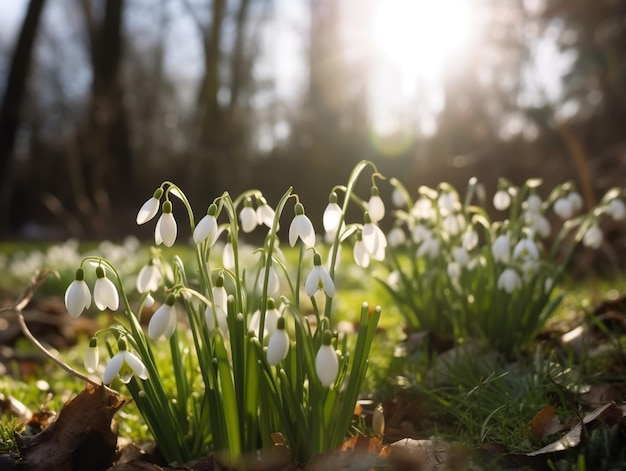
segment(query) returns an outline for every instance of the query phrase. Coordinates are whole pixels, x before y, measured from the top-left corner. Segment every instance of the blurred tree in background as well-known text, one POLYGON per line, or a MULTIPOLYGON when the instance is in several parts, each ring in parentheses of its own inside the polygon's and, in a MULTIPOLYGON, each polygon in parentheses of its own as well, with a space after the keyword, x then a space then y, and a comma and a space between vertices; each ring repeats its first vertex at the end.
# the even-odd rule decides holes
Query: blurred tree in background
MULTIPOLYGON (((448 9, 438 29, 452 36, 457 4, 468 4, 473 20, 459 55, 441 56, 443 65, 434 90, 420 85, 432 79, 416 78, 415 95, 402 95, 401 85, 408 80, 392 74, 379 101, 400 104, 393 110, 394 124, 381 130, 377 124, 379 112, 370 105, 377 74, 385 71, 376 58, 370 32, 380 15, 381 0, 159 0, 21 0, 0 0, 0 8, 20 4, 9 34, 0 35, 0 178, 1 182, 0 227, 3 238, 119 237, 131 233, 150 238, 151 234, 133 226, 135 210, 164 178, 182 185, 194 203, 207 203, 225 190, 235 193, 249 187, 261 188, 273 203, 292 183, 312 215, 320 215, 327 200, 319 195, 344 178, 357 160, 374 159, 383 173, 399 177, 409 187, 448 181, 460 188, 475 175, 492 191, 501 176, 518 183, 531 176, 543 177, 547 186, 573 178, 590 202, 609 186, 626 184, 626 139, 622 130, 626 111, 626 3, 616 0, 415 0, 421 9, 408 9, 402 0, 389 0, 384 7, 397 10, 397 20, 424 30, 419 15, 438 4, 448 9)), ((409 66, 424 49, 437 53, 441 36, 416 45, 409 31, 404 39, 404 60, 409 66)), ((383 34, 394 35, 393 22, 383 34)))

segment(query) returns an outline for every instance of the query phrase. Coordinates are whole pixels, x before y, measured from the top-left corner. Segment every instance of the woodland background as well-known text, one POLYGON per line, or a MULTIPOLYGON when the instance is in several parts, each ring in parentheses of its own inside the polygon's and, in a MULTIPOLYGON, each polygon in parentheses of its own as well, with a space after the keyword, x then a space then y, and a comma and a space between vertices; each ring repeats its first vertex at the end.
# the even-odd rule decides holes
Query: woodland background
MULTIPOLYGON (((360 20, 373 0, 354 1, 308 0, 77 0, 0 0, 0 21, 18 3, 23 6, 18 25, 0 35, 0 238, 5 239, 121 238, 129 233, 150 239, 150 229, 136 227, 134 217, 138 208, 165 178, 182 186, 200 216, 212 199, 227 190, 233 194, 252 187, 263 190, 272 205, 291 184, 318 225, 331 185, 343 182, 357 160, 372 159, 383 174, 397 177, 409 188, 449 181, 462 192, 469 178, 476 175, 492 193, 500 176, 520 185, 528 177, 543 177, 547 189, 566 180, 575 180, 589 205, 609 187, 626 183, 626 2, 619 0, 475 0, 471 8, 482 13, 463 56, 449 61, 441 81, 443 101, 434 118, 434 132, 422 133, 417 123, 424 97, 408 101, 396 128, 378 134, 368 102, 372 65, 367 47, 357 48, 345 42, 347 27, 360 20), (560 93, 549 96, 533 81, 537 43, 550 40, 568 63, 559 79, 560 93), (288 19, 291 37, 272 36, 279 18, 296 3, 299 13, 288 19), (289 60, 299 65, 298 82, 278 74, 289 60), (186 51, 192 41, 199 52, 191 61, 186 51), (285 52, 288 47, 295 51, 290 59, 285 52)), ((626 241, 615 236, 611 249, 624 254, 626 241)), ((390 189, 381 184, 383 196, 390 189)))

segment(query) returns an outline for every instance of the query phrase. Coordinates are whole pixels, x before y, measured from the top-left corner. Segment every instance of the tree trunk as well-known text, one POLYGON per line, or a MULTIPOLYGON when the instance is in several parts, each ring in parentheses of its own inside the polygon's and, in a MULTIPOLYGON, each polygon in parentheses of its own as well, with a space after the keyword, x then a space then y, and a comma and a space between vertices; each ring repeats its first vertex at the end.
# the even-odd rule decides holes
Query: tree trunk
POLYGON ((20 109, 24 100, 34 44, 45 0, 31 0, 29 4, 19 37, 12 57, 7 81, 0 107, 0 189, 0 232, 6 231, 8 219, 8 211, 11 205, 11 197, 13 188, 12 165, 15 139, 20 123, 20 109))

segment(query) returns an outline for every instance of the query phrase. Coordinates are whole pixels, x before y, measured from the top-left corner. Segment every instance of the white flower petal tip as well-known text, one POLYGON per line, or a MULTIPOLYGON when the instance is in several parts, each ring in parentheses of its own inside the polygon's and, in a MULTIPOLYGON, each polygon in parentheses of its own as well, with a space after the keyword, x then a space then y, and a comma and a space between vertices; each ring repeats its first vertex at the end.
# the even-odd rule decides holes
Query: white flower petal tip
POLYGON ((582 242, 584 246, 589 247, 594 249, 598 249, 602 245, 603 239, 603 234, 601 230, 598 226, 591 226, 586 232, 583 237, 582 242))
POLYGON ((328 297, 333 297, 335 293, 335 288, 334 283, 327 270, 324 266, 321 265, 321 257, 317 253, 314 259, 314 266, 313 268, 307 277, 305 283, 305 291, 308 297, 312 297, 319 290, 323 290, 328 297))
POLYGON ((274 366, 284 360, 287 355, 290 346, 290 342, 288 334, 284 329, 278 329, 271 335, 268 346, 267 353, 267 360, 270 365, 274 366))
POLYGON ((383 219, 385 214, 385 208, 384 203, 381 197, 377 194, 372 195, 368 201, 367 206, 369 215, 372 222, 376 223, 383 219))
POLYGON ((502 272, 497 281, 498 288, 503 290, 509 294, 516 290, 520 289, 522 286, 522 281, 520 277, 516 271, 510 268, 507 268, 502 272))
POLYGON ((289 230, 289 242, 291 247, 295 246, 298 239, 301 239, 304 244, 309 247, 313 247, 315 244, 315 232, 312 223, 308 217, 304 214, 304 210, 301 204, 297 202, 296 207, 296 215, 292 221, 289 230))
POLYGON ((144 203, 140 209, 136 217, 136 224, 140 225, 144 224, 154 218, 157 213, 159 209, 160 205, 159 199, 153 196, 144 203))
POLYGON ((146 368, 140 358, 124 349, 122 349, 110 360, 105 369, 103 377, 103 383, 107 385, 111 383, 118 376, 123 383, 128 383, 134 375, 145 381, 148 377, 148 373, 146 368))
POLYGON ((335 351, 331 345, 322 345, 318 351, 316 356, 315 363, 316 373, 322 385, 327 388, 333 385, 337 377, 339 366, 337 355, 335 351))
POLYGON ((257 213, 251 206, 244 206, 240 214, 240 221, 243 232, 247 233, 252 232, 256 228, 258 224, 258 220, 257 213))
POLYGON ((177 233, 177 224, 172 213, 164 211, 157 222, 155 229, 155 241, 156 245, 160 245, 162 243, 168 247, 172 247, 176 241, 177 233))
POLYGON ((172 336, 176 326, 176 310, 173 304, 173 302, 168 299, 165 304, 161 305, 153 315, 148 326, 148 334, 150 338, 157 339, 163 335, 167 340, 172 336))
POLYGON ((97 308, 103 312, 107 308, 115 312, 119 307, 119 294, 113 282, 104 275, 104 269, 98 267, 96 271, 102 274, 102 276, 99 274, 94 286, 94 302, 97 308))
POLYGON ((498 190, 494 196, 493 204, 496 209, 501 211, 506 209, 510 206, 511 202, 511 196, 507 191, 503 190, 498 190))
POLYGON ((85 353, 84 360, 84 366, 87 372, 91 374, 96 372, 99 362, 99 351, 97 345, 96 339, 91 339, 88 347, 85 353))
POLYGON ((323 225, 325 232, 330 233, 334 233, 338 230, 341 220, 342 213, 341 208, 336 202, 332 203, 332 202, 327 205, 324 211, 323 216, 323 225))
POLYGON ((138 292, 141 293, 152 292, 157 291, 163 280, 160 270, 153 264, 151 263, 142 267, 137 277, 136 286, 138 292))
POLYGON ((65 294, 65 305, 67 310, 71 317, 76 318, 80 316, 84 310, 89 308, 91 304, 91 294, 87 285, 83 278, 85 273, 79 275, 77 271, 77 278, 67 287, 65 294))
POLYGON ((207 214, 199 221, 194 230, 193 235, 193 239, 196 244, 200 244, 206 240, 209 246, 212 247, 217 240, 218 234, 218 224, 216 219, 214 215, 207 214))

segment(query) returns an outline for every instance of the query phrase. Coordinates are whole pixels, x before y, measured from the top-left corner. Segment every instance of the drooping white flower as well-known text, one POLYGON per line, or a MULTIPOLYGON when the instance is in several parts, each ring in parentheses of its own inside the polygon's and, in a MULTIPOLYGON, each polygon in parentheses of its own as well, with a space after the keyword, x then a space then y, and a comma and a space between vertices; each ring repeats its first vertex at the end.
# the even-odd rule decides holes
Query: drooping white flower
POLYGON ((479 239, 478 233, 470 226, 464 233, 461 239, 462 247, 468 252, 474 249, 478 245, 479 239))
POLYGON ((453 192, 442 192, 439 196, 437 200, 437 204, 439 209, 440 214, 445 217, 460 209, 460 204, 457 195, 453 192))
POLYGON ((257 216, 257 220, 258 224, 263 224, 269 228, 271 228, 273 224, 275 216, 275 211, 267 202, 262 196, 258 200, 258 205, 256 210, 257 216))
POLYGON ((528 259, 535 260, 539 260, 539 252, 537 247, 534 241, 527 237, 520 240, 515 246, 513 250, 513 258, 516 259, 526 260, 528 259))
POLYGON ((456 247, 452 248, 452 255, 455 262, 459 264, 459 266, 463 267, 468 265, 469 261, 469 255, 465 248, 461 247, 456 247))
POLYGON ((440 244, 438 239, 435 237, 431 237, 424 240, 419 246, 416 252, 416 256, 420 258, 427 258, 431 260, 435 258, 439 253, 440 244))
POLYGON ((156 245, 164 244, 165 246, 170 247, 174 245, 177 235, 177 224, 173 216, 172 209, 172 205, 170 201, 165 201, 162 206, 162 213, 156 224, 155 231, 155 241, 156 245))
POLYGON ((511 203, 511 195, 505 190, 500 190, 495 193, 493 200, 493 204, 496 209, 502 211, 508 209, 511 203))
POLYGON ((334 191, 329 196, 329 202, 324 211, 323 216, 323 226, 326 233, 336 233, 339 227, 341 221, 342 213, 341 207, 337 204, 337 195, 334 191))
POLYGON ((626 204, 622 200, 618 199, 613 199, 607 204, 606 209, 607 213, 614 219, 612 220, 618 221, 622 220, 626 218, 626 204))
POLYGON ((247 198, 244 202, 244 206, 240 213, 240 217, 241 227, 244 233, 248 233, 253 231, 257 227, 258 223, 258 218, 257 213, 252 206, 252 202, 250 198, 247 198))
POLYGON ((228 300, 228 295, 224 286, 224 280, 222 275, 219 275, 212 289, 213 303, 206 306, 205 311, 205 320, 210 331, 217 325, 225 335, 229 332, 227 318, 228 308, 227 304, 228 300))
POLYGON ((391 195, 391 199, 394 206, 399 208, 403 207, 407 205, 407 201, 405 195, 402 190, 398 188, 394 188, 391 195))
POLYGON ((222 263, 224 268, 231 270, 235 267, 235 261, 234 248, 231 239, 231 235, 229 234, 227 241, 223 249, 222 256, 222 263))
MULTIPOLYGON (((280 311, 276 308, 274 298, 268 298, 265 312, 265 316, 263 332, 263 336, 272 335, 274 334, 277 328, 277 324, 281 316, 280 311)), ((254 332, 257 337, 260 337, 261 310, 257 309, 250 318, 249 322, 248 329, 254 332)))
POLYGON ((277 322, 276 331, 271 336, 268 344, 267 353, 267 360, 270 365, 276 365, 282 361, 287 355, 290 345, 289 337, 285 329, 285 319, 281 316, 277 322))
POLYGON ((363 241, 360 232, 357 239, 355 242, 353 249, 353 257, 357 265, 363 268, 368 267, 370 262, 370 256, 367 250, 363 241))
POLYGON ((417 224, 412 231, 412 238, 415 243, 418 244, 428 238, 432 238, 432 231, 422 224, 417 224))
POLYGON ((433 207, 432 201, 426 197, 420 197, 415 203, 411 211, 412 215, 418 219, 425 220, 430 220, 434 218, 436 213, 433 207))
POLYGON ((371 222, 368 213, 365 213, 365 222, 362 229, 362 238, 365 248, 372 259, 380 261, 384 260, 387 243, 384 232, 376 225, 371 222))
POLYGON ((296 203, 295 208, 295 216, 291 223, 289 230, 289 242, 291 247, 294 247, 299 237, 305 245, 312 248, 315 244, 315 232, 312 224, 309 218, 305 214, 303 205, 300 203, 296 203))
POLYGON ((548 237, 551 231, 551 226, 548 220, 540 213, 530 211, 526 211, 524 217, 525 215, 525 220, 529 227, 532 232, 537 234, 541 237, 544 238, 548 237))
POLYGON ((534 194, 529 195, 523 205, 527 211, 532 212, 530 213, 540 214, 542 209, 542 200, 538 195, 533 193, 534 194))
POLYGON ((321 257, 318 253, 315 253, 314 258, 314 265, 305 282, 305 291, 308 296, 311 297, 319 290, 323 290, 328 297, 333 297, 335 293, 335 288, 334 283, 327 270, 326 267, 322 266, 321 257))
POLYGON ((94 286, 94 302, 97 308, 102 311, 108 308, 113 311, 117 310, 119 306, 119 295, 117 289, 112 281, 107 278, 103 266, 97 266, 96 271, 97 279, 94 286))
POLYGON ((454 236, 460 233, 464 228, 465 224, 465 220, 461 214, 451 213, 444 217, 441 223, 444 231, 451 236, 454 236))
POLYGON ((492 245, 492 254, 495 262, 509 263, 511 252, 511 245, 510 238, 508 234, 502 234, 496 238, 492 245))
POLYGON ((175 330, 177 321, 176 310, 174 305, 175 301, 175 296, 171 293, 167 298, 165 303, 158 308, 151 318, 148 327, 148 334, 151 339, 158 339, 161 335, 168 339, 171 337, 175 330))
POLYGON ((398 226, 394 226, 390 231, 387 237, 388 244, 392 247, 398 247, 402 245, 406 242, 406 235, 403 229, 398 226))
POLYGON ((153 219, 158 211, 160 204, 160 199, 163 193, 163 188, 158 188, 154 193, 152 197, 147 200, 142 206, 137 214, 136 221, 139 226, 153 219))
POLYGON ((331 333, 327 331, 323 333, 323 344, 318 351, 316 356, 315 363, 316 373, 321 383, 325 387, 330 387, 335 381, 338 373, 339 365, 337 355, 331 344, 331 333))
POLYGON ((574 208, 571 200, 567 197, 563 197, 557 199, 554 204, 553 207, 554 212, 563 220, 569 219, 574 213, 574 208))
POLYGON ((582 210, 583 208, 583 200, 581 196, 578 192, 571 192, 568 196, 568 200, 569 200, 574 212, 578 212, 582 210))
POLYGON ((518 289, 522 288, 522 281, 519 275, 515 270, 511 268, 507 268, 502 272, 498 278, 497 283, 497 287, 503 290, 509 294, 518 289))
POLYGON ((199 244, 206 240, 209 247, 213 246, 217 240, 219 234, 218 225, 216 217, 217 211, 217 205, 213 203, 209 208, 206 215, 199 221, 194 230, 193 237, 195 243, 199 244))
POLYGON ((385 212, 385 208, 384 203, 378 192, 378 188, 374 185, 371 190, 371 195, 368 201, 367 206, 367 210, 370 216, 372 222, 376 223, 383 219, 385 212))
POLYGON ((152 260, 149 263, 141 268, 137 277, 136 284, 137 291, 140 293, 152 292, 157 291, 163 280, 162 274, 156 265, 155 266, 152 260))
POLYGON ((461 265, 456 262, 452 262, 447 264, 447 273, 449 278, 454 279, 458 279, 461 273, 461 265))
POLYGON ((65 305, 68 312, 74 319, 80 316, 84 310, 89 308, 91 304, 91 293, 84 279, 84 269, 79 267, 76 271, 75 280, 70 283, 65 293, 65 305))
POLYGON ((584 246, 589 247, 594 249, 598 249, 602 245, 603 239, 603 234, 601 230, 597 225, 593 225, 586 231, 583 237, 582 242, 584 246))
POLYGON ((84 367, 88 373, 93 373, 97 370, 99 362, 99 352, 97 344, 97 339, 94 337, 90 339, 88 347, 85 353, 84 360, 84 367))
POLYGON ((145 381, 148 377, 147 369, 140 358, 127 350, 126 342, 123 339, 118 342, 119 349, 118 353, 110 360, 105 369, 103 377, 103 383, 107 385, 111 383, 117 375, 124 384, 128 384, 134 375, 145 381))
MULTIPOLYGON (((280 281, 278 276, 275 270, 271 264, 269 270, 268 282, 267 287, 267 294, 270 296, 277 296, 280 292, 280 281)), ((263 266, 260 272, 257 283, 257 290, 260 294, 263 292, 266 270, 265 266, 263 266)))

